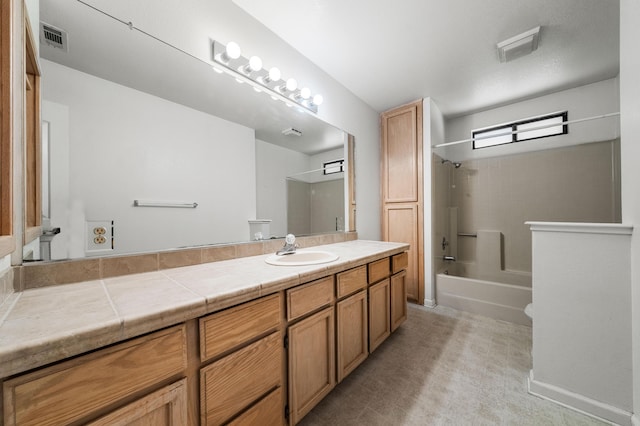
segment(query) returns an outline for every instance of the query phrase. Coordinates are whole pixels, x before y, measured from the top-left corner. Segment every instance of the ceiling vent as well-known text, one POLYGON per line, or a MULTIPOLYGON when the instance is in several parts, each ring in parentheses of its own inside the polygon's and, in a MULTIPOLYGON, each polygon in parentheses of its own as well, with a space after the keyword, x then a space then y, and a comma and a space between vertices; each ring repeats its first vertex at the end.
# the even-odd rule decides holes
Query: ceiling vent
POLYGON ((497 44, 497 48, 500 62, 507 62, 529 54, 536 50, 538 46, 539 35, 541 27, 539 26, 525 32, 498 43, 497 44))
POLYGON ((65 31, 40 21, 40 40, 41 44, 45 44, 49 46, 63 50, 64 52, 68 52, 67 33, 65 31))
POLYGON ((282 134, 288 136, 292 136, 290 135, 297 136, 302 136, 302 131, 299 130, 291 127, 282 131, 282 134))

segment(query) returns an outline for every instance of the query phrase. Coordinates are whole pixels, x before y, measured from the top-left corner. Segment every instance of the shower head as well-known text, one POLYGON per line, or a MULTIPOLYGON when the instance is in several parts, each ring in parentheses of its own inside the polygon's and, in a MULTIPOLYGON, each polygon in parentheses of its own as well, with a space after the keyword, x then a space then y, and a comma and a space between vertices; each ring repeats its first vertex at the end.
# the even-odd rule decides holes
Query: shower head
POLYGON ((452 164, 455 168, 457 168, 461 167, 462 164, 459 162, 453 162, 449 160, 445 159, 442 159, 441 162, 443 164, 448 163, 452 164))

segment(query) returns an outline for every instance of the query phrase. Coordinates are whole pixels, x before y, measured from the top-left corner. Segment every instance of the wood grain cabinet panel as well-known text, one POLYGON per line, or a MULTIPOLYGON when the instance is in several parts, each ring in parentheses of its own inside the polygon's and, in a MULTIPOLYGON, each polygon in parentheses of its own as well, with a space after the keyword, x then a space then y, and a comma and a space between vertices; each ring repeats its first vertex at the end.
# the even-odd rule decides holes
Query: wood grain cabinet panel
POLYGON ((422 254, 418 249, 421 245, 421 231, 418 230, 417 225, 418 219, 420 215, 419 208, 414 204, 387 204, 384 209, 384 217, 387 223, 386 232, 383 237, 387 241, 401 242, 410 244, 410 248, 407 252, 407 295, 409 299, 420 302, 422 296, 421 294, 422 288, 421 281, 423 263, 422 262, 422 254))
POLYGON ((281 295, 275 294, 254 301, 245 303, 214 314, 209 315, 200 319, 200 335, 201 357, 203 362, 243 344, 257 337, 275 330, 281 325, 282 317, 281 295))
POLYGON ((229 423, 229 426, 251 426, 255 425, 266 426, 281 426, 285 423, 284 414, 282 388, 277 388, 241 415, 229 423))
POLYGON ((423 115, 422 100, 382 113, 381 118, 381 180, 383 196, 382 201, 382 240, 387 241, 409 243, 406 285, 408 297, 421 304, 424 302, 424 245, 423 236, 424 222, 423 213, 424 207, 423 192, 423 131, 422 127, 423 115))
POLYGON ((422 164, 420 156, 422 141, 419 137, 418 126, 418 120, 421 115, 421 108, 414 103, 383 114, 382 127, 382 154, 383 170, 387 173, 383 173, 383 203, 398 202, 419 202, 421 185, 420 181, 422 164))
POLYGON ((334 307, 332 306, 321 311, 289 327, 289 359, 288 363, 290 420, 291 424, 296 424, 335 387, 335 342, 334 307))
POLYGON ((390 279, 388 278, 383 281, 369 287, 369 351, 372 352, 391 334, 390 305, 390 279))
POLYGON ((187 397, 186 378, 176 382, 119 409, 93 422, 88 423, 88 426, 143 426, 147 425, 151 426, 181 426, 187 424, 187 397))
POLYGON ((186 367, 185 325, 161 331, 87 355, 5 381, 3 387, 5 398, 5 426, 18 425, 68 424, 79 421, 135 393, 183 372, 186 367))
POLYGON ((337 297, 341 298, 367 287, 367 267, 364 265, 359 267, 343 272, 337 274, 337 297))
POLYGON ((336 304, 337 330, 337 381, 340 382, 352 371, 366 359, 368 355, 368 324, 367 291, 362 291, 341 301, 336 304))
POLYGON ((368 264, 368 283, 373 284, 386 278, 390 276, 390 262, 389 258, 385 258, 368 264))
POLYGON ((316 281, 287 290, 286 294, 287 306, 287 318, 289 321, 294 320, 332 303, 334 299, 334 277, 330 276, 316 281))
POLYGON ((402 270, 407 269, 409 260, 409 252, 404 252, 399 254, 392 256, 392 269, 391 273, 396 274, 402 270))
POLYGON ((390 284, 391 304, 391 332, 395 331, 407 318, 407 288, 406 279, 407 275, 406 271, 401 271, 401 272, 392 276, 390 284))
POLYGON ((218 425, 224 423, 253 404, 274 389, 280 386, 282 381, 283 350, 283 340, 280 332, 274 332, 268 336, 241 349, 201 369, 200 377, 201 401, 201 421, 203 425, 218 425))

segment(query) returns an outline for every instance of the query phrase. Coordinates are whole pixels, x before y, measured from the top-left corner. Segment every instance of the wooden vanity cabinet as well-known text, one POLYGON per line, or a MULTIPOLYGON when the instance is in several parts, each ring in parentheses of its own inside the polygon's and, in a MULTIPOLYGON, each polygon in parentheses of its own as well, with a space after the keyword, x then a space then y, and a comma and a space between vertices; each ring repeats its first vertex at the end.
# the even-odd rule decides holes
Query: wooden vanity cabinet
MULTIPOLYGON (((183 377, 186 367, 186 329, 185 324, 163 330, 48 367, 7 380, 3 383, 4 406, 4 426, 85 423, 104 415, 125 404, 125 412, 113 412, 116 418, 148 409, 143 401, 154 400, 160 411, 170 406, 175 410, 187 412, 187 399, 182 395, 184 388, 169 386, 155 394, 151 393, 171 380, 183 377)), ((138 417, 155 416, 151 411, 138 417)))
POLYGON ((374 349, 407 318, 406 293, 406 257, 402 254, 383 259, 247 302, 155 332, 17 376, 2 381, 2 425, 85 424, 96 426, 116 424, 191 425, 295 425, 341 381, 367 358, 369 351, 374 349))

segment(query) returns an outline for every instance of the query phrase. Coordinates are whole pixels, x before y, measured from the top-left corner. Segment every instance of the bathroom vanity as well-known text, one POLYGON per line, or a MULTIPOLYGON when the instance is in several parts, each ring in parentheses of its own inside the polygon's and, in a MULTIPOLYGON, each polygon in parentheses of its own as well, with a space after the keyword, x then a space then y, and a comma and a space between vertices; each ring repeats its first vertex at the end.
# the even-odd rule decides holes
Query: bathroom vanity
POLYGON ((0 374, 2 378, 3 425, 52 424, 105 424, 140 422, 148 424, 269 425, 296 424, 342 380, 360 364, 406 319, 406 244, 355 240, 320 247, 339 256, 335 262, 305 266, 275 266, 267 264, 263 255, 107 279, 28 290, 17 294, 5 313, 0 311, 0 374))

